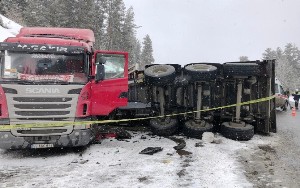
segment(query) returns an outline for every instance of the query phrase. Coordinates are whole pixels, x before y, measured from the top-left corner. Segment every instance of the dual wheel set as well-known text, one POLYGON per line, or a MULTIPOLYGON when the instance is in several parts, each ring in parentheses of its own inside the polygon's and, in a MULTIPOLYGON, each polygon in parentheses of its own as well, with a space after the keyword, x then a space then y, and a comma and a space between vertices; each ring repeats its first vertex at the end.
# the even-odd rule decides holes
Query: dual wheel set
MULTIPOLYGON (((158 114, 161 118, 150 119, 150 126, 154 134, 162 136, 168 136, 177 133, 180 128, 186 136, 194 138, 202 138, 202 134, 205 132, 211 132, 215 130, 213 124, 213 112, 210 112, 212 118, 205 118, 208 114, 200 111, 204 108, 203 99, 206 92, 205 100, 211 100, 213 96, 209 91, 215 89, 210 86, 210 83, 215 81, 220 74, 219 66, 214 66, 213 64, 199 63, 187 65, 182 69, 172 65, 152 65, 146 68, 144 72, 145 80, 145 84, 151 88, 152 94, 152 102, 158 104, 158 114), (176 99, 171 99, 171 92, 176 93, 175 98, 180 97, 176 91, 180 87, 185 88, 189 88, 189 86, 193 87, 193 91, 195 96, 196 101, 193 106, 193 113, 186 115, 179 114, 175 115, 169 115, 179 113, 176 109, 176 99), (206 87, 204 91, 204 86, 206 87)), ((225 137, 235 140, 250 140, 254 135, 254 127, 251 125, 246 123, 240 119, 241 110, 241 106, 236 106, 235 115, 230 122, 222 122, 221 124, 220 133, 225 137)), ((243 64, 232 64, 228 63, 227 65, 222 65, 222 75, 229 75, 237 78, 237 86, 236 103, 240 103, 242 95, 242 81, 252 75, 258 74, 258 67, 254 64, 243 67, 243 64)), ((188 99, 187 92, 182 92, 183 100, 188 99)), ((210 102, 209 106, 204 106, 207 107, 212 108, 213 106, 210 102)), ((187 106, 186 102, 182 103, 187 106)))

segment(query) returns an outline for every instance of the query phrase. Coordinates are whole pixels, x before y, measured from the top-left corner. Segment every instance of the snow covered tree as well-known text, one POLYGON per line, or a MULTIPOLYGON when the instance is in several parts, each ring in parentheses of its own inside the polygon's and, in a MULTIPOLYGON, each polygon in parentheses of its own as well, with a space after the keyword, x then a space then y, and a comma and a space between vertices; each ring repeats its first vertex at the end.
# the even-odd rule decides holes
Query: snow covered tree
POLYGON ((239 58, 240 62, 242 62, 249 61, 248 56, 240 56, 239 58))
POLYGON ((14 21, 22 25, 24 24, 23 17, 23 13, 25 9, 26 11, 27 5, 27 1, 21 0, 0 0, 0 14, 4 15, 5 17, 9 18, 14 21))
POLYGON ((293 66, 298 67, 298 66, 300 63, 300 52, 298 48, 294 44, 288 43, 285 47, 283 54, 284 54, 288 62, 290 62, 293 66))
POLYGON ((105 38, 105 21, 106 19, 105 10, 107 6, 107 0, 95 0, 95 3, 94 12, 92 12, 93 16, 93 18, 94 19, 90 20, 90 24, 91 24, 89 28, 93 30, 95 35, 95 40, 96 40, 95 44, 95 48, 100 49, 105 49, 105 44, 104 46, 105 38))
POLYGON ((283 50, 279 47, 277 47, 276 52, 276 59, 278 59, 282 58, 283 54, 283 50))
POLYGON ((144 36, 143 47, 141 55, 141 63, 142 67, 146 67, 144 66, 146 65, 154 63, 153 53, 152 42, 149 35, 144 36))
POLYGON ((125 13, 125 5, 123 0, 24 0, 6 0, 4 1, 0 0, 0 12, 10 12, 10 6, 14 7, 20 5, 18 9, 20 13, 19 17, 24 21, 24 26, 41 27, 56 27, 79 28, 86 28, 94 31, 96 41, 95 44, 95 48, 106 50, 112 50, 125 51, 129 52, 129 65, 140 62, 141 45, 136 36, 136 29, 137 27, 134 22, 134 12, 131 6, 125 13), (14 2, 21 2, 18 4, 14 2))
POLYGON ((297 73, 296 74, 295 70, 292 65, 287 59, 286 56, 282 56, 281 58, 277 60, 278 62, 277 66, 276 67, 276 77, 281 81, 282 85, 286 88, 295 88, 295 83, 296 83, 298 79, 296 78, 295 77, 297 73))
POLYGON ((271 48, 267 48, 263 54, 263 58, 264 60, 268 60, 277 59, 277 56, 276 51, 272 50, 271 48))
POLYGON ((27 26, 35 26, 48 27, 50 26, 49 19, 50 17, 51 19, 49 8, 53 6, 50 6, 51 2, 48 0, 42 0, 36 1, 38 0, 34 0, 32 1, 28 1, 28 5, 26 10, 23 13, 23 17, 25 22, 27 26))
POLYGON ((133 8, 131 7, 126 11, 125 22, 124 20, 123 31, 123 39, 121 48, 126 51, 129 52, 129 65, 132 65, 138 63, 137 60, 138 57, 136 55, 137 46, 136 31, 137 26, 136 25, 134 22, 134 15, 133 8))
POLYGON ((140 41, 136 39, 134 48, 133 57, 134 60, 132 61, 135 62, 139 67, 139 69, 142 69, 143 68, 141 64, 141 45, 140 41))
POLYGON ((125 13, 125 6, 123 1, 121 0, 111 0, 107 2, 109 3, 108 4, 106 12, 107 16, 106 24, 105 41, 105 49, 108 50, 122 50, 123 33, 122 31, 124 23, 125 13))
POLYGON ((263 59, 276 59, 276 63, 275 72, 276 76, 282 83, 285 88, 288 88, 295 89, 300 87, 300 82, 298 78, 300 77, 300 52, 298 48, 294 45, 288 42, 283 51, 279 46, 276 50, 276 51, 269 48, 263 53, 263 59))

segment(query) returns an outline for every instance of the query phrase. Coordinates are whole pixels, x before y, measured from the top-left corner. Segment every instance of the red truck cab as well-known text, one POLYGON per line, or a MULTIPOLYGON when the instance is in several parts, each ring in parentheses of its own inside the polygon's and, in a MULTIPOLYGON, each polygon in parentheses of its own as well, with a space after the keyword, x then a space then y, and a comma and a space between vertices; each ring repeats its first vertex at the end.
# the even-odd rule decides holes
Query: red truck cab
MULTIPOLYGON (((17 36, 8 38, 0 45, 0 93, 2 97, 0 101, 0 121, 2 125, 34 124, 40 122, 56 122, 60 124, 65 121, 84 121, 108 116, 119 107, 127 105, 128 77, 128 52, 104 51, 94 50, 93 47, 95 40, 93 31, 88 29, 27 27, 29 28, 22 28, 17 36)), ((48 147, 81 146, 89 143, 95 138, 89 125, 75 125, 35 128, 10 129, 9 127, 0 129, 0 148, 8 149, 13 148, 39 148, 48 147)))

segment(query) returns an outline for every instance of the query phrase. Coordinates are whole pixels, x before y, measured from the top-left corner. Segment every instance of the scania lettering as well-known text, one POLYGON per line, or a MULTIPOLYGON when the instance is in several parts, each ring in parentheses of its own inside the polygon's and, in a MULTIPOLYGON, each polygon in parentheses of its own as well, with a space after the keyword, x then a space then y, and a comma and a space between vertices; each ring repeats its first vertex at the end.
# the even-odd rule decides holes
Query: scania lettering
POLYGON ((39 93, 48 94, 46 93, 51 94, 59 94, 60 92, 58 88, 26 88, 26 93, 37 93, 35 94, 39 93))

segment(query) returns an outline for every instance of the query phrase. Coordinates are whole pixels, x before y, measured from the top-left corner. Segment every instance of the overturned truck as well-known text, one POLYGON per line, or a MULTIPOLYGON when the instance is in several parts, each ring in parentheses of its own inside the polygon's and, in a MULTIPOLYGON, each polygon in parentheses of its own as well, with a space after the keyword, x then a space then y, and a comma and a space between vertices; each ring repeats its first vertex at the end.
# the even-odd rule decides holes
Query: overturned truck
MULTIPOLYGON (((183 66, 173 64, 163 65, 148 65, 143 72, 135 72, 134 81, 129 87, 129 103, 134 117, 145 111, 133 109, 132 106, 142 106, 146 109, 148 103, 148 114, 158 118, 150 118, 149 125, 155 134, 163 136, 168 136, 175 133, 180 129, 187 137, 201 138, 203 132, 218 131, 225 137, 236 140, 250 140, 255 133, 267 134, 271 132, 276 132, 276 117, 274 96, 274 61, 270 61, 229 62, 221 64, 217 63, 194 63, 183 66)), ((124 107, 117 110, 130 110, 130 108, 124 107)))
POLYGON ((162 136, 168 136, 182 131, 187 137, 201 138, 203 133, 209 131, 217 131, 226 137, 236 140, 250 140, 256 132, 266 134, 276 131, 276 121, 274 93, 275 78, 274 70, 275 62, 270 60, 266 61, 233 62, 219 63, 194 63, 183 66, 175 64, 157 64, 147 65, 143 71, 137 70, 133 67, 128 68, 128 52, 94 50, 93 45, 95 40, 93 32, 87 29, 59 28, 22 28, 17 36, 8 38, 0 44, 0 148, 7 149, 61 147, 72 147, 88 145, 105 133, 101 127, 105 127, 104 121, 116 123, 125 121, 129 124, 134 121, 142 121, 150 127, 153 133, 162 136))

